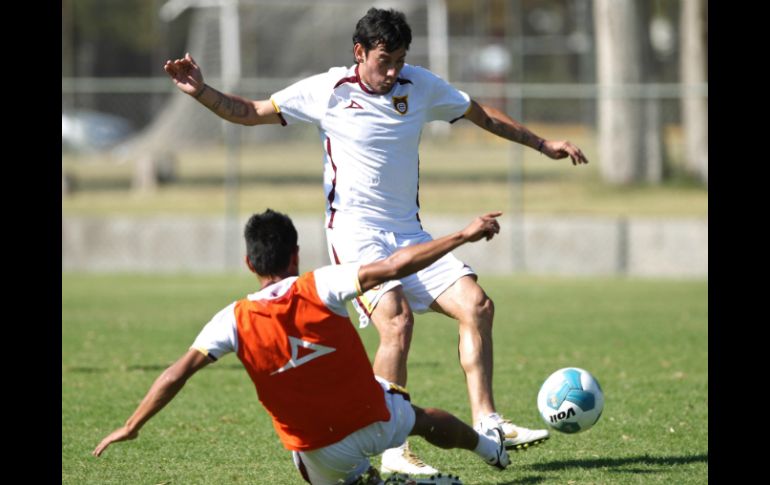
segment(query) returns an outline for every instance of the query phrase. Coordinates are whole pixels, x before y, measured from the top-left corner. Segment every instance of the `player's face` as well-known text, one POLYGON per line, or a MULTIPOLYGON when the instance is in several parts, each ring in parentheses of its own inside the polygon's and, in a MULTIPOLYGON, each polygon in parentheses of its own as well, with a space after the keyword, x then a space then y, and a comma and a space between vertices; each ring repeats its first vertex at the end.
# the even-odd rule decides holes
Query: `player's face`
POLYGON ((363 60, 359 64, 359 74, 364 82, 377 94, 385 94, 389 92, 394 85, 399 74, 405 63, 406 51, 404 47, 399 48, 391 52, 386 52, 384 45, 380 44, 375 47, 366 53, 360 44, 356 44, 355 52, 357 58, 363 60))

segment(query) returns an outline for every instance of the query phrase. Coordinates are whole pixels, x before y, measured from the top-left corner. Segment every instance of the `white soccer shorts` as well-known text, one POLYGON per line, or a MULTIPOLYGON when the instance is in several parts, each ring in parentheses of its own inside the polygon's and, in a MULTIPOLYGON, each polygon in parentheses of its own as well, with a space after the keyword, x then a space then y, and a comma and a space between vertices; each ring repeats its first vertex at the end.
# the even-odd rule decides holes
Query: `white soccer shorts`
POLYGON ((406 399, 404 390, 381 378, 375 376, 382 387, 387 407, 390 413, 390 420, 373 423, 349 435, 340 441, 319 449, 310 451, 292 452, 295 466, 312 485, 329 485, 342 483, 347 484, 353 481, 370 467, 369 457, 381 454, 384 450, 401 445, 414 427, 415 413, 410 402, 406 399))
MULTIPOLYGON (((389 281, 366 292, 354 300, 354 306, 359 314, 359 322, 361 329, 369 324, 371 314, 381 297, 387 292, 398 286, 402 287, 411 309, 416 313, 424 313, 431 310, 430 306, 442 293, 463 276, 476 274, 471 268, 449 253, 428 267, 416 273, 401 279, 389 281)), ((332 262, 336 264, 352 262, 368 263, 386 258, 402 247, 433 240, 430 234, 424 231, 412 234, 402 234, 367 228, 334 227, 326 230, 328 251, 332 262)))

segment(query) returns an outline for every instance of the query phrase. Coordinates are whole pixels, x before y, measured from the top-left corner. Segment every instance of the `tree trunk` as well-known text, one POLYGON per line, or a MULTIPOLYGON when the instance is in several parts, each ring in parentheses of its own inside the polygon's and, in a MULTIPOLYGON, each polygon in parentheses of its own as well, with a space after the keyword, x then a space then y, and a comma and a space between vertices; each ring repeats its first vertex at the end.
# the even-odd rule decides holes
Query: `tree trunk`
POLYGON ((647 177, 645 164, 646 142, 645 102, 637 95, 633 95, 625 89, 629 84, 639 86, 643 81, 644 54, 642 40, 646 33, 639 3, 634 0, 595 0, 594 13, 597 53, 597 79, 599 86, 598 109, 599 154, 601 175, 606 182, 617 185, 637 182, 647 177))
MULTIPOLYGON (((660 184, 664 177, 665 146, 663 140, 661 99, 655 95, 643 98, 644 108, 644 133, 643 172, 642 176, 644 181, 651 184, 660 184)), ((660 82, 661 74, 659 66, 655 59, 654 50, 652 44, 650 25, 653 17, 651 1, 638 2, 641 26, 639 39, 642 45, 642 80, 646 83, 655 83, 660 82)))
POLYGON ((707 96, 702 93, 701 87, 707 84, 707 35, 705 30, 707 15, 705 0, 683 0, 681 20, 681 48, 680 69, 681 81, 684 86, 682 101, 682 115, 685 149, 685 165, 690 172, 697 174, 704 183, 708 183, 708 115, 707 96))

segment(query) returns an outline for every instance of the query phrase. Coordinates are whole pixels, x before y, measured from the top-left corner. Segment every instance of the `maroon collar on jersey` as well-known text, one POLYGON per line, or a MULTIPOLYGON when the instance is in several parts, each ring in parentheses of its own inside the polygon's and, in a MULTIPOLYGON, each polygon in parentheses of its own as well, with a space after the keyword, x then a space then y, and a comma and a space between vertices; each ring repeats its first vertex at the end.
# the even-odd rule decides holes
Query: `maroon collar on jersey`
MULTIPOLYGON (((362 90, 366 93, 372 95, 378 94, 369 89, 362 81, 359 74, 359 65, 357 64, 355 68, 355 76, 351 76, 340 79, 335 85, 333 89, 335 89, 343 84, 350 83, 358 83, 362 90)), ((397 78, 397 83, 401 85, 408 84, 413 84, 413 81, 403 78, 397 78)))

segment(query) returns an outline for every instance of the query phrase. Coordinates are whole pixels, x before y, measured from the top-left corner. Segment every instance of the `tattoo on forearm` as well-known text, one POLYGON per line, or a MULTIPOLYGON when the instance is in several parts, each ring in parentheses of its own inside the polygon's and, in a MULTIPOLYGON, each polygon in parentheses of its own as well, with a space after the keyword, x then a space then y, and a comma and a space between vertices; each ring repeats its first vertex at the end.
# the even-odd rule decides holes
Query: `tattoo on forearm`
POLYGON ((515 134, 510 131, 507 126, 502 123, 498 120, 489 116, 488 116, 485 122, 486 128, 491 132, 497 135, 514 141, 518 141, 514 136, 515 134))
POLYGON ((216 100, 209 109, 221 116, 233 118, 246 118, 248 114, 248 104, 240 99, 233 99, 218 91, 211 88, 217 95, 216 100))
POLYGON ((532 137, 532 135, 515 123, 509 124, 504 123, 487 115, 484 123, 487 130, 499 136, 527 146, 532 137))
POLYGON ((224 97, 221 93, 217 92, 218 97, 217 99, 211 107, 210 109, 216 113, 217 113, 219 107, 222 103, 224 97))
POLYGON ((223 96, 222 103, 221 102, 223 114, 228 115, 232 112, 232 104, 233 104, 231 99, 223 96))
POLYGON ((241 100, 236 100, 233 104, 231 115, 238 118, 246 118, 248 111, 248 104, 241 100))

